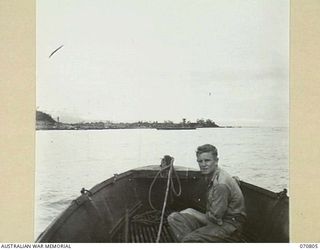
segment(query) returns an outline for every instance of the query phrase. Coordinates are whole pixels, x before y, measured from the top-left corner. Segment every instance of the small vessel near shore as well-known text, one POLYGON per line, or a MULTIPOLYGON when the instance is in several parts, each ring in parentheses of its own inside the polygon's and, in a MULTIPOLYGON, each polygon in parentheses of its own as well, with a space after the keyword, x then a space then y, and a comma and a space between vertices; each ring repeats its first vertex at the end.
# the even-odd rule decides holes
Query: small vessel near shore
MULTIPOLYGON (((133 242, 138 243, 151 242, 176 242, 169 229, 166 218, 172 211, 179 211, 190 207, 204 212, 206 199, 206 186, 203 175, 197 170, 185 167, 174 166, 174 170, 162 165, 153 165, 134 169, 112 177, 88 190, 82 188, 80 196, 76 199, 39 235, 37 242, 66 242, 70 243, 101 242, 133 242), (168 191, 168 183, 174 188, 168 191), (180 195, 176 195, 179 191, 180 195)), ((244 232, 240 235, 226 239, 226 242, 289 242, 289 198, 286 190, 276 193, 245 182, 241 181, 239 183, 245 198, 248 218, 244 226, 244 232)))
POLYGON ((195 127, 159 127, 155 129, 159 130, 194 130, 198 128, 195 127))

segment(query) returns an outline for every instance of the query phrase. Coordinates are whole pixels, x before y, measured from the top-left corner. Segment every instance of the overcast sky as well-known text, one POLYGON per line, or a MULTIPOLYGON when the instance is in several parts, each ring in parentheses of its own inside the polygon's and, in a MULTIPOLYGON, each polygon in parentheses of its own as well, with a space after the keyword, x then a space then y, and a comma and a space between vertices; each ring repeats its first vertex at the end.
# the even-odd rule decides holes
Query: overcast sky
POLYGON ((59 115, 61 121, 70 122, 85 120, 139 121, 168 120, 179 121, 183 118, 194 120, 201 118, 211 119, 220 125, 288 126, 289 86, 289 0, 283 0, 189 0, 42 0, 37 2, 37 109, 52 114, 55 119, 59 115), (61 45, 65 45, 50 58, 50 53, 61 45))

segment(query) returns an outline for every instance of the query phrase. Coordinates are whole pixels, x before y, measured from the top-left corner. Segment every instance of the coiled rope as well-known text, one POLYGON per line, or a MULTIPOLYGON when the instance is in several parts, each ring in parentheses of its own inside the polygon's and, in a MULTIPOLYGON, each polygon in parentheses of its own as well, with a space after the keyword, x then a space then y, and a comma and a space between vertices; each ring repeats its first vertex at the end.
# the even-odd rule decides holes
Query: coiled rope
POLYGON ((171 190, 175 196, 180 196, 181 194, 181 183, 179 177, 174 168, 173 165, 174 158, 169 156, 165 156, 162 160, 161 164, 161 168, 154 178, 149 188, 149 199, 148 199, 150 207, 154 210, 156 210, 152 203, 151 198, 151 192, 154 184, 162 171, 169 169, 167 180, 166 190, 165 195, 164 201, 161 214, 160 222, 157 236, 156 243, 159 243, 163 225, 163 221, 167 202, 169 191, 171 186, 171 190), (172 173, 174 173, 178 183, 178 193, 174 186, 172 173))

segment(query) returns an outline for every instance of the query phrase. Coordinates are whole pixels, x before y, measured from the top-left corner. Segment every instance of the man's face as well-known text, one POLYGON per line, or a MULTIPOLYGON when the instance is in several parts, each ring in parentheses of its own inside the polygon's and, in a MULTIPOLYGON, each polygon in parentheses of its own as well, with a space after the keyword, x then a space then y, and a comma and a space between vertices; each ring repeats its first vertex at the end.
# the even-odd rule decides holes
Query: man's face
POLYGON ((197 161, 199 165, 201 173, 205 175, 211 174, 217 169, 218 165, 218 158, 217 158, 210 152, 206 152, 199 154, 197 157, 197 161))

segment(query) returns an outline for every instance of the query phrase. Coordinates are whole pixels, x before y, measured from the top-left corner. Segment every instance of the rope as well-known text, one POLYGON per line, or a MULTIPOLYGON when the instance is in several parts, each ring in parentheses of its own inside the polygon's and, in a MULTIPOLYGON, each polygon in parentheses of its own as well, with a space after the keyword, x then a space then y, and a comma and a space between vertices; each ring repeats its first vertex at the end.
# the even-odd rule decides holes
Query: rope
POLYGON ((173 166, 172 164, 172 169, 175 176, 177 180, 179 189, 179 192, 176 192, 176 190, 174 186, 173 180, 172 176, 170 179, 171 185, 171 190, 173 191, 174 195, 179 197, 181 194, 181 184, 180 179, 178 175, 173 166))
POLYGON ((133 216, 131 220, 132 223, 136 223, 148 225, 157 225, 160 223, 161 211, 157 210, 152 210, 133 216))
POLYGON ((149 192, 147 193, 149 193, 148 197, 148 201, 150 206, 153 210, 157 210, 153 205, 151 199, 151 194, 152 188, 155 182, 159 175, 162 171, 162 169, 160 169, 160 170, 156 175, 153 180, 149 188, 149 192))
POLYGON ((166 166, 161 168, 156 175, 153 180, 149 188, 148 195, 148 199, 149 205, 153 210, 157 210, 153 205, 151 199, 152 188, 161 172, 168 169, 169 168, 171 169, 172 167, 172 170, 177 180, 178 184, 178 192, 176 191, 173 180, 172 175, 169 178, 169 174, 168 177, 169 180, 170 178, 171 187, 171 191, 173 192, 175 196, 179 197, 180 196, 182 191, 181 186, 180 178, 179 177, 173 166, 173 163, 174 159, 172 156, 170 164, 166 166))
POLYGON ((162 211, 160 222, 158 233, 156 241, 156 243, 159 243, 162 229, 164 215, 167 201, 168 193, 169 193, 169 189, 171 181, 171 177, 173 166, 173 157, 172 159, 168 175, 166 191, 165 196, 164 202, 163 206, 162 211))
POLYGON ((178 175, 173 166, 173 164, 174 158, 172 157, 168 158, 170 159, 170 163, 167 165, 163 162, 165 162, 165 158, 170 156, 165 156, 165 157, 162 161, 162 165, 160 166, 161 168, 154 178, 149 188, 149 195, 148 199, 150 207, 154 210, 156 210, 152 203, 151 198, 151 193, 153 186, 161 172, 169 168, 169 172, 168 173, 166 189, 164 201, 162 209, 159 228, 157 236, 156 243, 159 243, 160 238, 163 225, 163 223, 167 202, 169 191, 171 185, 171 190, 175 196, 180 196, 181 194, 181 183, 178 175), (172 172, 174 174, 177 180, 178 184, 178 192, 176 189, 174 185, 172 172))

